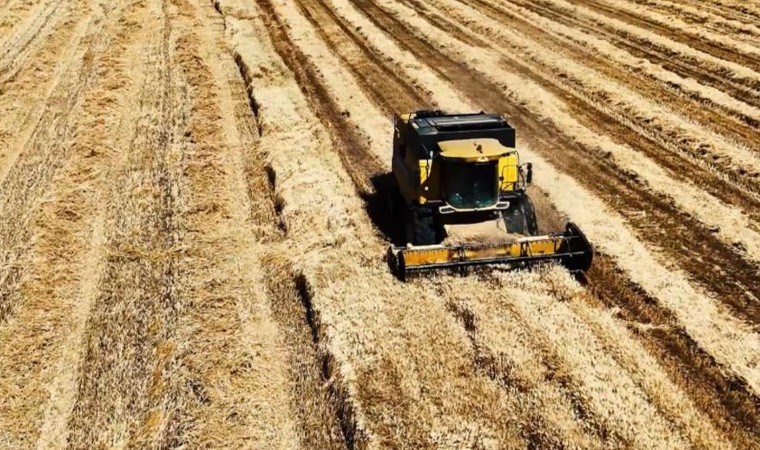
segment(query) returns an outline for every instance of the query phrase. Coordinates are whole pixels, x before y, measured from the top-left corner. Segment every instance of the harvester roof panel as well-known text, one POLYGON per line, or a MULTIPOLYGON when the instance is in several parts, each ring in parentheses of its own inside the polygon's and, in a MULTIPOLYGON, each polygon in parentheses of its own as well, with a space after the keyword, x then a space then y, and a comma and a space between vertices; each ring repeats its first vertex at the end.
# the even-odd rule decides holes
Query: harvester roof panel
POLYGON ((490 116, 479 115, 475 116, 463 116, 443 117, 429 118, 428 121, 432 126, 439 130, 456 129, 456 130, 478 128, 496 128, 505 126, 506 122, 503 118, 496 116, 490 116))
POLYGON ((420 150, 420 157, 427 157, 430 153, 439 151, 438 143, 445 141, 476 139, 495 139, 503 146, 509 148, 515 148, 515 130, 502 115, 496 114, 474 113, 476 114, 461 114, 426 116, 417 117, 411 116, 409 123, 413 132, 418 136, 419 140, 416 145, 420 150))
POLYGON ((426 117, 413 119, 415 127, 420 134, 433 134, 458 131, 491 130, 494 129, 512 129, 509 124, 501 115, 483 114, 467 114, 461 115, 426 117))

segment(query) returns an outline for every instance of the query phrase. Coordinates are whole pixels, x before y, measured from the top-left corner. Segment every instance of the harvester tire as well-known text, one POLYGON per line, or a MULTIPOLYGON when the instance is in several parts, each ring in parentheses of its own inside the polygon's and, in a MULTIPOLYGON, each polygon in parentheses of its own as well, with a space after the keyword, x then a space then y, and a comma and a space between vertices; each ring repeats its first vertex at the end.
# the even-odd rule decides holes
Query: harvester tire
POLYGON ((538 227, 534 207, 529 197, 526 195, 510 201, 510 208, 502 213, 502 217, 505 227, 508 232, 529 236, 534 236, 538 234, 538 227))
POLYGON ((530 198, 526 194, 521 200, 521 206, 526 223, 527 229, 527 234, 533 236, 538 235, 538 227, 536 215, 534 206, 530 198))
POLYGON ((407 211, 406 225, 407 235, 407 240, 414 245, 433 245, 439 243, 442 233, 441 227, 437 222, 433 211, 425 207, 418 207, 412 206, 407 211))

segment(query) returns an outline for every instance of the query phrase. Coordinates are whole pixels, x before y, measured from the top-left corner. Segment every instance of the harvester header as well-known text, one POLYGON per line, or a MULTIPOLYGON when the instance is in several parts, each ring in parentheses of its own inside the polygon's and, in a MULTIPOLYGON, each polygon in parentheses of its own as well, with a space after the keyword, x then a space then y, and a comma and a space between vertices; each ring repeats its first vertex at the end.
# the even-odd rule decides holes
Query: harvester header
POLYGON ((538 263, 554 261, 560 263, 572 273, 583 272, 590 267, 593 255, 590 243, 575 224, 567 223, 565 234, 555 234, 544 236, 528 237, 499 244, 469 245, 461 245, 453 246, 437 245, 417 247, 389 248, 389 264, 400 279, 406 280, 408 276, 438 269, 454 269, 460 271, 469 267, 488 265, 502 265, 511 268, 526 268, 538 263))

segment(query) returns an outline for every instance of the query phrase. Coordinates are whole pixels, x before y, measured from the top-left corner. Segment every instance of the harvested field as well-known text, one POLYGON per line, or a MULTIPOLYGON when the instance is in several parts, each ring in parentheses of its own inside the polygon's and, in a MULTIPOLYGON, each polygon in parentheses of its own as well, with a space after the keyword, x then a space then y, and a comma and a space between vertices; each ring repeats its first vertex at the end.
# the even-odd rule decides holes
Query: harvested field
POLYGON ((760 448, 760 4, 735 0, 632 0, 8 0, 0 12, 0 359, 0 448, 260 448, 265 449, 496 448, 760 448), (593 267, 577 278, 555 265, 515 273, 492 267, 464 276, 442 272, 404 282, 395 279, 384 259, 393 224, 384 213, 384 178, 390 170, 392 115, 425 108, 504 113, 515 127, 522 159, 534 163, 533 197, 542 232, 558 231, 568 219, 578 224, 596 248, 593 267))

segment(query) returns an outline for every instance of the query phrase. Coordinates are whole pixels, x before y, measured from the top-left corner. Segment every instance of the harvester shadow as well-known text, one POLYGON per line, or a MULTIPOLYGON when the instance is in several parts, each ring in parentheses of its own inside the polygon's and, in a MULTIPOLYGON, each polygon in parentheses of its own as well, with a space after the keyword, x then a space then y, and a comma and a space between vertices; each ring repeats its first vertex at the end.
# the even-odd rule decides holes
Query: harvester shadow
POLYGON ((383 238, 390 243, 397 246, 404 244, 404 239, 402 222, 398 218, 394 216, 391 206, 394 182, 392 173, 385 173, 373 176, 370 180, 374 189, 372 192, 361 194, 363 199, 366 211, 373 224, 383 238))

